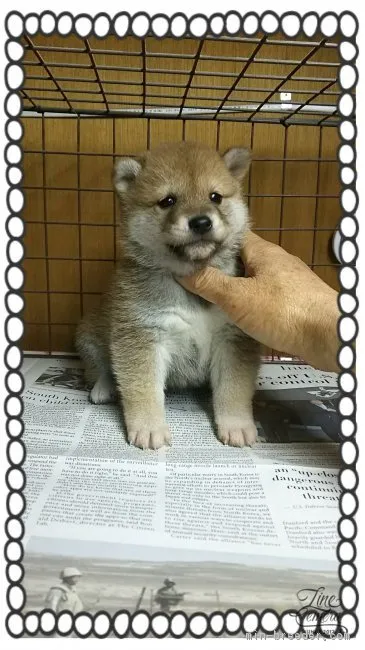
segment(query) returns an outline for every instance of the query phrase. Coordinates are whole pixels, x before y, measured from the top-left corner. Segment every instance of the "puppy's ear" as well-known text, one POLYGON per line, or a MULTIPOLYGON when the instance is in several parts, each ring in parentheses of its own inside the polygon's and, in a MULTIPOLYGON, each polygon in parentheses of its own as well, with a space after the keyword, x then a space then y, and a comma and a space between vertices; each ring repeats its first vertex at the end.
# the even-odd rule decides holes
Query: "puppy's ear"
POLYGON ((127 191, 130 185, 141 171, 142 167, 141 160, 137 158, 127 157, 121 157, 115 162, 113 177, 114 186, 117 192, 121 194, 127 191))
POLYGON ((242 181, 249 169, 251 161, 251 153, 249 149, 245 148, 231 148, 223 155, 223 159, 228 169, 234 177, 241 181, 242 181))

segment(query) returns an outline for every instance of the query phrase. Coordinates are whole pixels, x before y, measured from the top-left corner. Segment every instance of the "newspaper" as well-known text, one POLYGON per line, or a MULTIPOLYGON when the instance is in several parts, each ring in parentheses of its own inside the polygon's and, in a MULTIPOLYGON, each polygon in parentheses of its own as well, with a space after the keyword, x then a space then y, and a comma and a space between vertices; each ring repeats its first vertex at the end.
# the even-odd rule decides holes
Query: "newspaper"
MULTIPOLYGON (((27 359, 25 370, 24 413, 26 454, 25 563, 29 562, 29 605, 42 607, 41 591, 48 591, 43 580, 45 564, 61 566, 91 558, 93 566, 103 566, 102 581, 106 579, 108 561, 114 572, 127 564, 135 567, 147 562, 153 574, 155 564, 160 566, 159 581, 166 570, 186 576, 192 567, 214 566, 215 593, 221 593, 218 566, 255 567, 252 579, 257 580, 258 566, 266 577, 282 569, 292 585, 292 596, 300 590, 298 571, 325 573, 331 588, 337 585, 337 545, 339 445, 336 403, 338 396, 337 375, 313 370, 307 366, 290 364, 263 364, 260 370, 254 408, 260 439, 253 448, 240 449, 222 445, 215 437, 210 394, 206 389, 194 392, 172 393, 166 396, 167 419, 172 433, 172 446, 156 450, 141 450, 127 444, 121 409, 117 404, 93 405, 89 402, 80 362, 76 359, 27 359)), ((100 610, 117 611, 120 603, 132 608, 139 607, 138 567, 133 577, 138 583, 131 588, 132 601, 120 592, 116 603, 111 585, 100 610)), ((217 608, 217 601, 205 606, 195 593, 187 607, 212 611, 217 608)), ((292 607, 296 604, 287 598, 278 604, 266 602, 263 594, 261 606, 292 607)), ((247 603, 252 607, 259 598, 255 589, 247 603)), ((151 596, 150 608, 159 607, 151 596)), ((154 589, 158 586, 154 575, 154 589)))

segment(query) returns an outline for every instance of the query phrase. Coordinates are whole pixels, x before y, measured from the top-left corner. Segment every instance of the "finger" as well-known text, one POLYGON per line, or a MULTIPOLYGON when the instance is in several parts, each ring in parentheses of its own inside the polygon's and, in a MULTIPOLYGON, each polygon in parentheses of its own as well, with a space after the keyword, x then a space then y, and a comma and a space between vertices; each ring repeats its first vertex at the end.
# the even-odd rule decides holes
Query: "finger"
POLYGON ((176 278, 179 283, 186 289, 191 292, 200 296, 210 302, 220 305, 225 304, 235 285, 236 278, 228 276, 218 269, 211 267, 207 267, 198 273, 192 276, 181 278, 176 278))
POLYGON ((282 251, 282 248, 262 238, 249 230, 244 236, 241 246, 241 257, 249 276, 251 271, 253 272, 258 268, 265 264, 268 255, 282 251))

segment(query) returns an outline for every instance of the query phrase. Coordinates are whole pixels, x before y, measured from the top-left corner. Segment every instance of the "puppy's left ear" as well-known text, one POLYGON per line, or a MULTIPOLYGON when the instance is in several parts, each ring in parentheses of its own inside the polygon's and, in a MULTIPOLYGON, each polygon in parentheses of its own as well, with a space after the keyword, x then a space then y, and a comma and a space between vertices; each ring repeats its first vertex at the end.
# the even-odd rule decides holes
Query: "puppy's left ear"
POLYGON ((246 175, 249 169, 251 161, 251 153, 249 149, 245 148, 231 148, 223 155, 223 159, 230 173, 241 182, 246 175))

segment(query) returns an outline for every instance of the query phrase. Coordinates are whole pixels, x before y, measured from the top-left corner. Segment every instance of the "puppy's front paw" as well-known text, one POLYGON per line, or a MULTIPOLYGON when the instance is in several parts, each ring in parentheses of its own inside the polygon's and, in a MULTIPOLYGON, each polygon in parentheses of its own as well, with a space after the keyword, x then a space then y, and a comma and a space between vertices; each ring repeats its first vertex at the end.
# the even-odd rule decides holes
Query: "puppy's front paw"
POLYGON ((218 438, 223 444, 238 447, 250 446, 254 445, 257 440, 257 429, 253 419, 241 420, 237 418, 227 418, 226 422, 223 420, 217 425, 218 433, 218 438))
POLYGON ((168 425, 163 422, 155 425, 147 424, 140 424, 128 427, 128 439, 129 443, 141 448, 142 449, 158 449, 166 445, 170 445, 171 437, 168 425))

